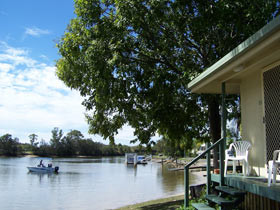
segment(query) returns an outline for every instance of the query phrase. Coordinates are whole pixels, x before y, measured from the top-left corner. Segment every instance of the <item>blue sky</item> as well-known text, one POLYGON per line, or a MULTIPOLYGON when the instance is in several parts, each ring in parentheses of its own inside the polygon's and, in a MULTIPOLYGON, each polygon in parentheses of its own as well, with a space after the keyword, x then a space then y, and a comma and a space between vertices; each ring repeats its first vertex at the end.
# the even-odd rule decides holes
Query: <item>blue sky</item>
MULTIPOLYGON (((51 131, 54 127, 58 127, 66 133, 71 129, 76 129, 81 131, 85 136, 90 137, 95 141, 106 143, 100 136, 87 135, 88 124, 87 126, 84 116, 85 108, 81 105, 82 99, 77 91, 72 91, 68 88, 59 80, 55 77, 55 62, 59 57, 58 51, 55 45, 62 36, 71 18, 75 17, 74 12, 74 3, 70 0, 48 0, 44 1, 36 0, 1 0, 0 3, 0 104, 0 136, 9 133, 14 137, 18 137, 21 142, 29 142, 28 135, 35 132, 39 137, 39 140, 43 139, 47 141, 51 138, 51 131)), ((116 143, 129 144, 129 140, 134 139, 132 127, 125 126, 116 137, 116 143)))

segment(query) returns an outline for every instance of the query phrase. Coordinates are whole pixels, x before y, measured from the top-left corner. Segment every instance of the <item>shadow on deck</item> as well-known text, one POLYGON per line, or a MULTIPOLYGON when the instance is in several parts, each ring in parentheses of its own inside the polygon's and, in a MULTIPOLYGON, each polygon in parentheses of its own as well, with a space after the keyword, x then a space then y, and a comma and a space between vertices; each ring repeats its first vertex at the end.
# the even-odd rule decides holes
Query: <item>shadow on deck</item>
MULTIPOLYGON (((267 178, 263 177, 254 177, 239 175, 227 175, 225 178, 225 185, 238 189, 243 190, 247 192, 243 206, 246 209, 280 209, 280 182, 277 182, 274 186, 273 184, 269 187, 268 185, 267 178)), ((216 182, 219 180, 219 175, 213 174, 212 173, 211 178, 211 179, 216 182)))

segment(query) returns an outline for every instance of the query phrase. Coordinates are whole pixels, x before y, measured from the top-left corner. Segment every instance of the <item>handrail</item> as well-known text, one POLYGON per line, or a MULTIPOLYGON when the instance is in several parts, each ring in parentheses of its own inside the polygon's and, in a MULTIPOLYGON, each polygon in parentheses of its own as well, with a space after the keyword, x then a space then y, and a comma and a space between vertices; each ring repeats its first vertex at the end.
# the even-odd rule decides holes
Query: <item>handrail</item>
MULTIPOLYGON (((206 149, 203 153, 199 155, 190 162, 184 166, 184 175, 185 191, 184 202, 184 206, 187 207, 189 206, 189 167, 207 154, 207 194, 208 194, 210 187, 209 189, 210 179, 210 150, 214 149, 218 145, 220 145, 220 152, 221 150, 222 147, 223 149, 223 145, 222 143, 224 142, 225 138, 221 138, 212 145, 206 149)), ((221 176, 223 176, 223 170, 221 170, 223 168, 222 163, 223 165, 222 161, 220 161, 220 172, 221 176)), ((220 153, 220 160, 224 159, 223 158, 222 153, 221 151, 220 153)), ((223 178, 220 179, 223 180, 223 178)))
POLYGON ((218 145, 223 139, 224 138, 221 138, 208 148, 202 153, 192 160, 192 161, 185 165, 185 168, 190 166, 196 162, 200 159, 205 156, 206 152, 207 153, 218 145))

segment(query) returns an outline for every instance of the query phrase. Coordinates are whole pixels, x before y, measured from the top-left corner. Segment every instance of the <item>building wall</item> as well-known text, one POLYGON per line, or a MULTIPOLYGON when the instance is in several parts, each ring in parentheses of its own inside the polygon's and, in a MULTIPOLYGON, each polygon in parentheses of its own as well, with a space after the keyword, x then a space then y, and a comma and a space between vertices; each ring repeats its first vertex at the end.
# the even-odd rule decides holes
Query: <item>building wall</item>
POLYGON ((247 193, 244 200, 239 209, 250 210, 270 210, 274 209, 276 210, 280 209, 280 203, 274 200, 264 197, 248 192, 247 193))
POLYGON ((258 71, 255 71, 242 79, 240 88, 241 96, 241 116, 242 128, 241 135, 243 140, 247 140, 251 142, 252 146, 249 155, 249 164, 251 167, 251 174, 262 176, 267 176, 266 163, 266 155, 265 151, 266 147, 265 138, 265 126, 263 122, 264 111, 263 106, 264 106, 263 99, 262 74, 262 70, 258 71))

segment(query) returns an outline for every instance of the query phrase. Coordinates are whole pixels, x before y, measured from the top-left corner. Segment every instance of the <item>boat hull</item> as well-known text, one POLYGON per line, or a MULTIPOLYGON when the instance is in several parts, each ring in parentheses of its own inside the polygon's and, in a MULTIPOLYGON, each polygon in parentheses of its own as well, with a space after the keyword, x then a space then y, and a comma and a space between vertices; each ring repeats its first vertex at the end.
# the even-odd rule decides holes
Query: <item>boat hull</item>
POLYGON ((34 172, 45 173, 51 173, 56 172, 55 169, 56 168, 48 167, 27 167, 30 172, 34 172))
POLYGON ((140 160, 142 161, 138 161, 137 164, 143 164, 143 165, 147 164, 147 161, 145 160, 140 160))

